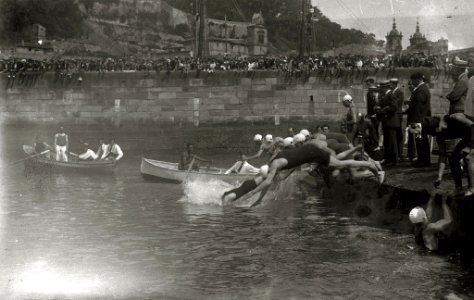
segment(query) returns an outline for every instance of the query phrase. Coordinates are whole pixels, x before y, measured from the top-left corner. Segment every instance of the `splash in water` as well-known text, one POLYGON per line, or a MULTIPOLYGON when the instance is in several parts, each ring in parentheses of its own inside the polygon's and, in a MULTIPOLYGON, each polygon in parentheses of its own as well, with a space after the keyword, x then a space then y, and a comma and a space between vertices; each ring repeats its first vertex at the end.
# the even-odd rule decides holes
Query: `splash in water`
POLYGON ((184 191, 184 196, 178 201, 197 205, 217 205, 221 206, 222 202, 221 197, 225 191, 235 188, 234 186, 230 184, 216 179, 208 181, 198 180, 192 181, 188 181, 183 183, 184 191))

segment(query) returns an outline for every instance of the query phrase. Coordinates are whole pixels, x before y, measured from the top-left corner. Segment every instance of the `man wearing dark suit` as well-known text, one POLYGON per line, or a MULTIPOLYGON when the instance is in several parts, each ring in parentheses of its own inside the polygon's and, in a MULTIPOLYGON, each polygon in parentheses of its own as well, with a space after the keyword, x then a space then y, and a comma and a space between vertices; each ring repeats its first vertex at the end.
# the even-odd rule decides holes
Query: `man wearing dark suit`
MULTIPOLYGON (((397 78, 394 78, 390 79, 391 88, 391 92, 396 100, 397 106, 397 116, 398 116, 400 120, 401 125, 403 121, 403 111, 404 97, 404 93, 402 89, 398 86, 398 80, 397 78)), ((398 153, 399 160, 403 160, 403 132, 402 127, 400 124, 400 126, 397 130, 398 153)))
POLYGON ((386 80, 380 84, 380 95, 382 98, 380 105, 380 109, 378 114, 381 116, 382 122, 382 126, 384 138, 384 165, 389 166, 394 166, 398 164, 398 150, 397 131, 401 126, 399 118, 397 114, 397 100, 393 95, 390 88, 390 81, 386 80))
MULTIPOLYGON (((420 72, 416 72, 411 75, 411 84, 413 88, 407 112, 407 125, 410 126, 416 123, 421 123, 424 117, 431 116, 431 95, 428 87, 424 81, 424 75, 420 72)), ((422 130, 421 135, 415 140, 414 135, 409 134, 408 141, 408 155, 410 159, 414 164, 415 167, 425 167, 430 165, 430 149, 427 134, 422 130), (416 156, 419 158, 414 162, 416 156)))

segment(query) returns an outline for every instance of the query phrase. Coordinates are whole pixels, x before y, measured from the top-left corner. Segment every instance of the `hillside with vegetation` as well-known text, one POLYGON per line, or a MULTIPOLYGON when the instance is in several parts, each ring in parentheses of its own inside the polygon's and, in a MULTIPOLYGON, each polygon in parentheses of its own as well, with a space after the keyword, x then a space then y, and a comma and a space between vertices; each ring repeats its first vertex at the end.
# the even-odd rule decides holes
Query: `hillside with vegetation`
MULTIPOLYGON (((193 14, 195 0, 159 0, 153 1, 109 0, 0 0, 0 46, 17 44, 28 27, 36 23, 43 25, 47 31, 47 40, 75 41, 79 45, 83 44, 89 49, 98 48, 100 53, 116 55, 143 55, 147 54, 180 51, 185 50, 185 40, 192 38, 193 14)), ((250 21, 254 12, 262 12, 269 32, 270 49, 274 53, 285 53, 298 49, 300 25, 300 0, 208 0, 208 17, 238 21, 250 21)), ((380 45, 384 42, 375 40, 375 35, 352 29, 343 29, 339 24, 332 22, 320 11, 316 8, 314 13, 315 27, 315 50, 322 51, 352 44, 380 45)))
MULTIPOLYGON (((262 11, 266 25, 269 31, 269 37, 270 41, 274 46, 283 50, 298 49, 301 14, 301 1, 297 0, 208 0, 207 3, 209 17, 237 21, 246 21, 251 20, 253 13, 262 11)), ((314 12, 315 28, 315 45, 316 49, 321 51, 352 44, 380 45, 384 41, 377 41, 374 34, 370 33, 365 33, 359 30, 351 29, 344 29, 338 24, 332 21, 328 18, 316 7, 314 12)), ((170 3, 173 3, 175 7, 191 13, 193 9, 194 0, 166 0, 170 3)))

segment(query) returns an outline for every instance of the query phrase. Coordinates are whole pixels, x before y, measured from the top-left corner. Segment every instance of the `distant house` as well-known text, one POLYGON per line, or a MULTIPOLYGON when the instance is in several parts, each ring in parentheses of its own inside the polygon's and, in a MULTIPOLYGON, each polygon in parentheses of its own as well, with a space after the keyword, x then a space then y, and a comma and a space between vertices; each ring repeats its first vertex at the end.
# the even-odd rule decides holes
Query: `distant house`
MULTIPOLYGON (((261 13, 255 13, 252 18, 252 22, 241 22, 207 18, 206 21, 205 35, 207 38, 208 47, 210 56, 228 55, 233 56, 256 56, 268 54, 268 32, 264 24, 264 20, 261 13)), ((192 50, 195 45, 195 39, 188 39, 186 43, 189 50, 192 50)))

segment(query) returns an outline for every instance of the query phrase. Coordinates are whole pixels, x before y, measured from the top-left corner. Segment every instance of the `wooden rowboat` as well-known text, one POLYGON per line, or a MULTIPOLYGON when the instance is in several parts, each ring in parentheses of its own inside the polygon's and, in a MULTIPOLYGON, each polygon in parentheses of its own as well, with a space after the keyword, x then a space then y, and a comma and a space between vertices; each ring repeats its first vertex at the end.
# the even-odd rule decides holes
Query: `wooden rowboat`
POLYGON ((115 167, 116 163, 115 161, 102 160, 98 161, 71 161, 65 162, 57 161, 53 159, 48 159, 42 156, 38 156, 33 147, 27 145, 23 145, 23 151, 32 159, 26 160, 32 162, 37 166, 46 166, 61 169, 84 170, 93 170, 97 171, 102 170, 111 170, 115 167))
POLYGON ((141 174, 146 177, 152 177, 163 180, 178 182, 182 182, 186 180, 199 180, 208 181, 214 179, 221 180, 228 183, 233 183, 242 182, 255 176, 257 174, 239 174, 233 173, 229 174, 225 174, 225 169, 209 167, 211 168, 204 168, 198 171, 178 170, 178 163, 174 163, 142 158, 140 170, 141 174))

